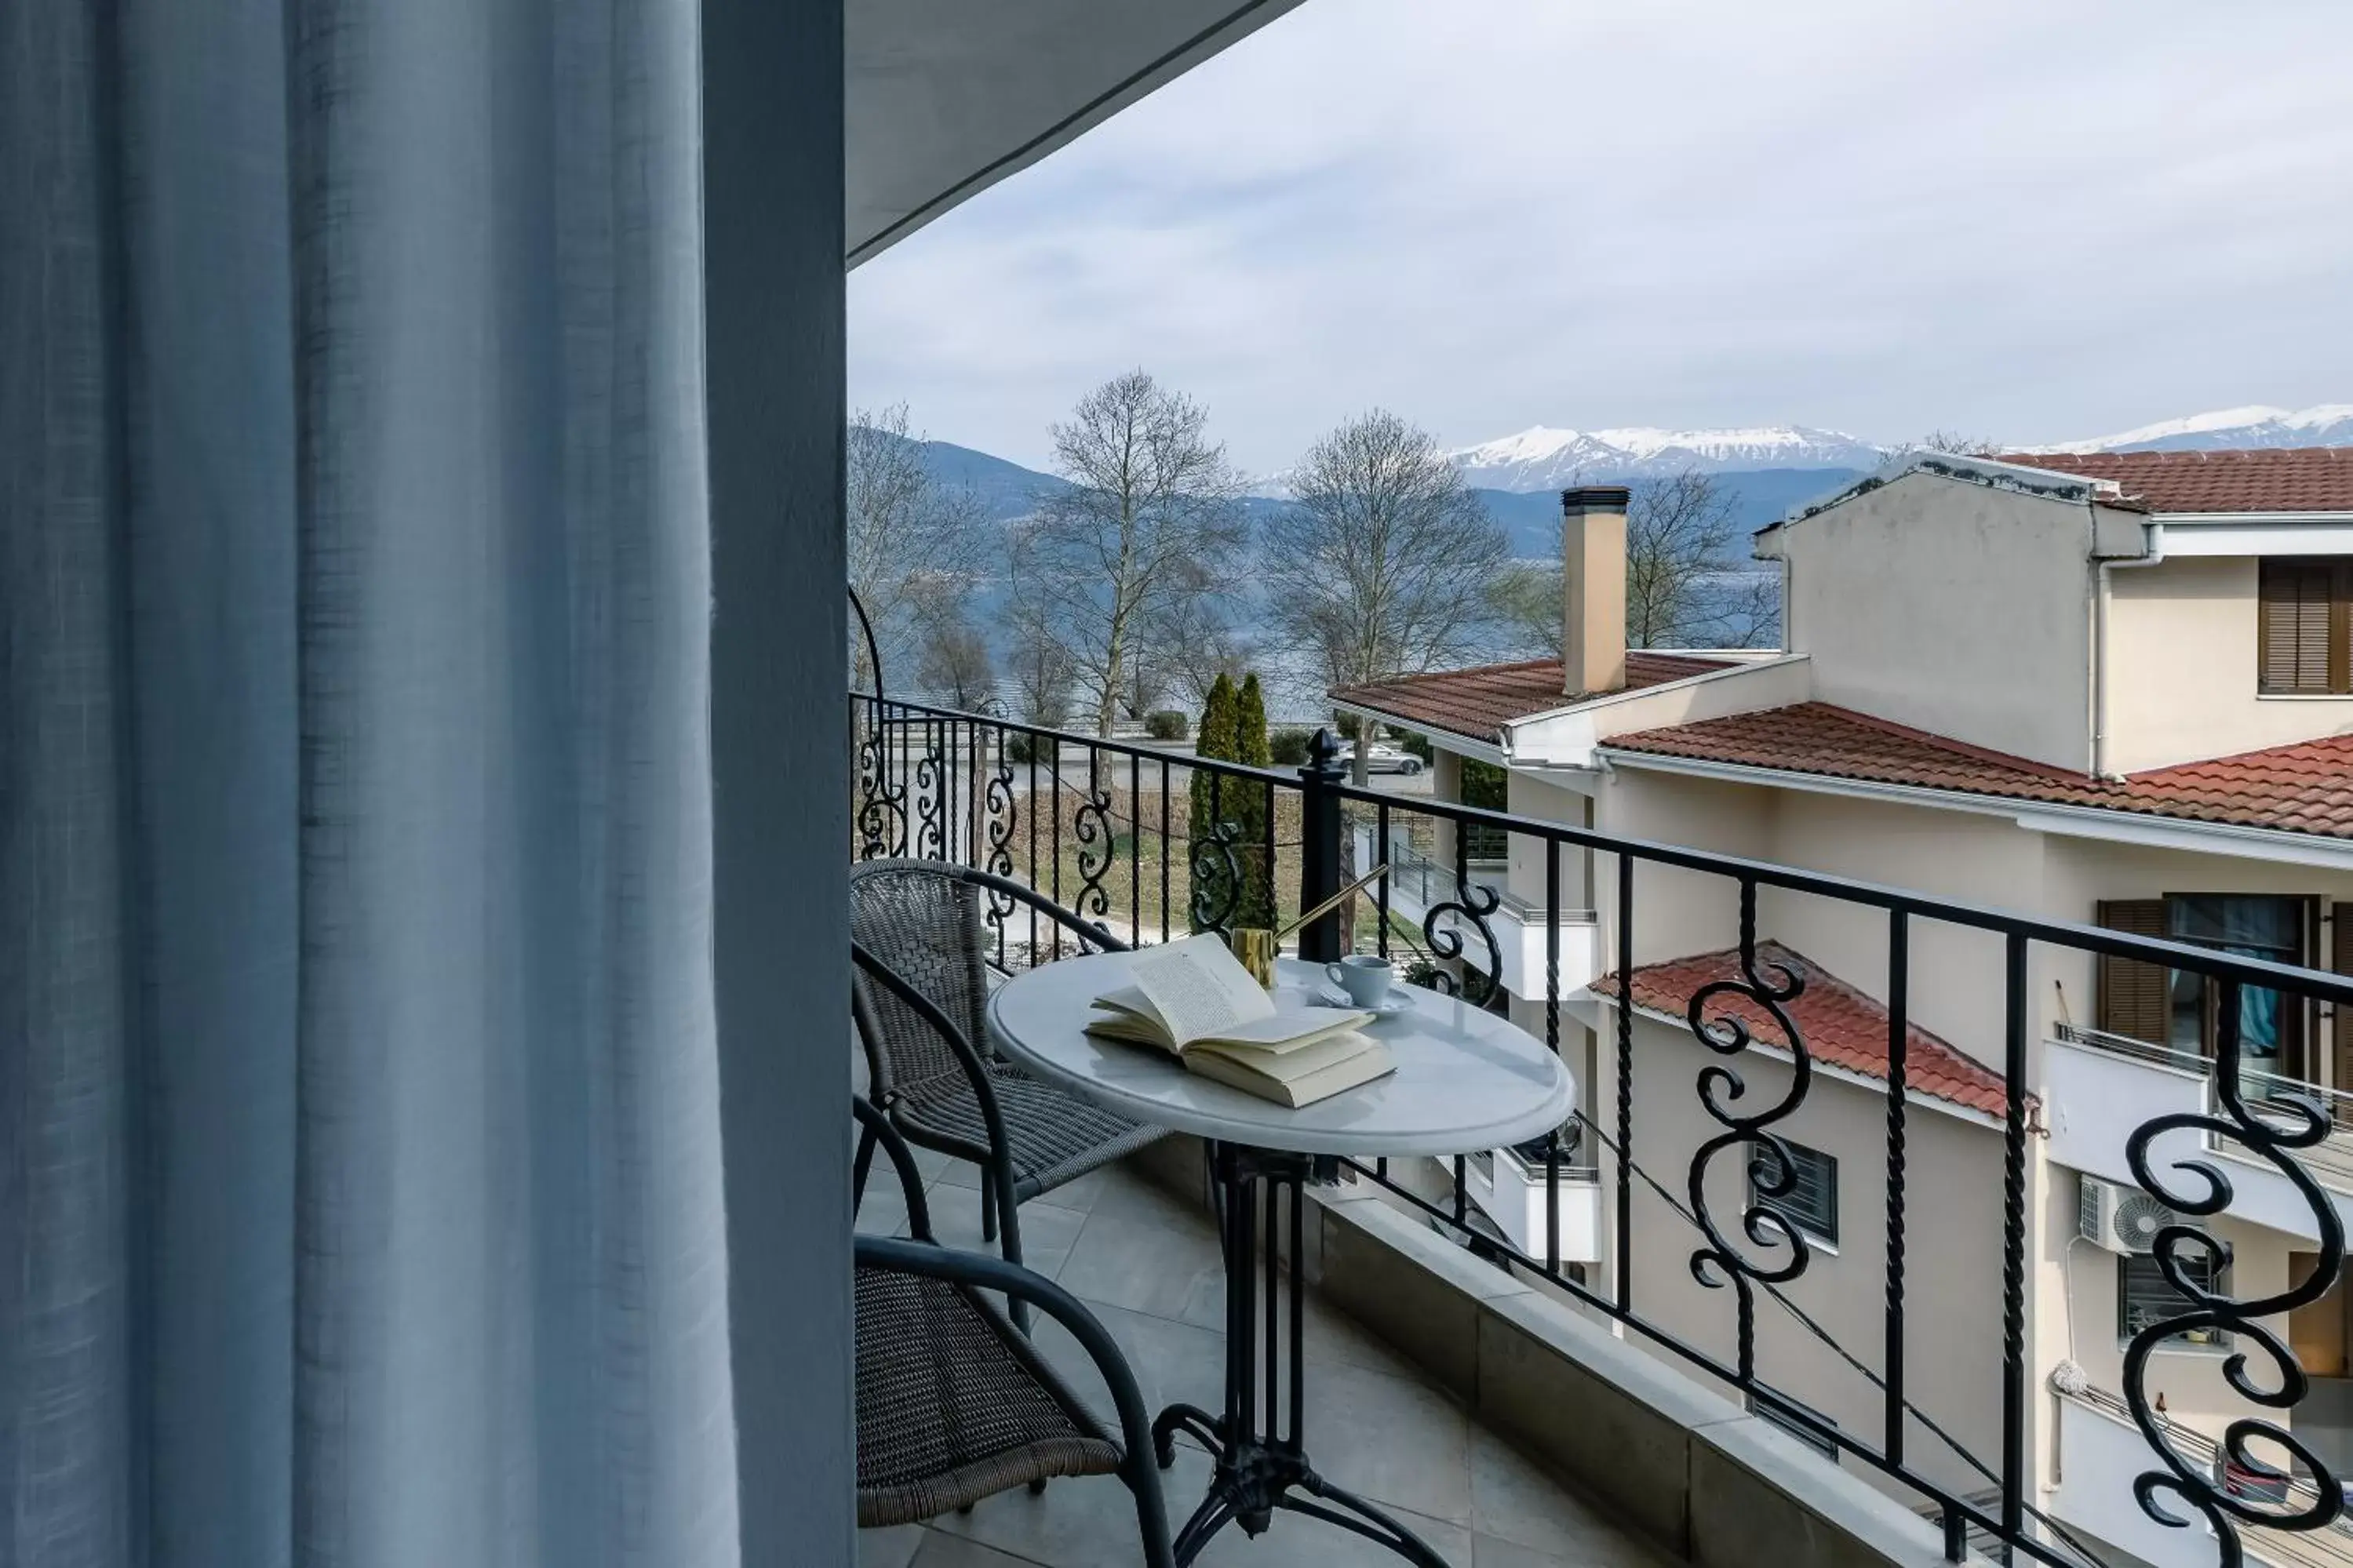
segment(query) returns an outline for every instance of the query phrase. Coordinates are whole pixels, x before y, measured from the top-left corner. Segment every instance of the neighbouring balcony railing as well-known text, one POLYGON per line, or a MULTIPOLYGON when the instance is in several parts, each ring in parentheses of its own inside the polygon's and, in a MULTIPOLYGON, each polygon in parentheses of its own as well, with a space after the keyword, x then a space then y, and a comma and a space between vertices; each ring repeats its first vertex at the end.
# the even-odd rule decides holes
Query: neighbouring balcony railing
MULTIPOLYGON (((2297 1125, 2296 1102, 2316 1105, 2330 1120, 2329 1134, 2303 1152, 2303 1163, 2334 1191, 2353 1195, 2353 1093, 2254 1068, 2242 1061, 2234 1077, 2249 1110, 2284 1131, 2297 1125)), ((2204 1079, 2203 1106, 2209 1117, 2224 1114, 2211 1058, 2201 1052, 2063 1022, 2052 1029, 2057 1040, 2108 1054, 2148 1063, 2204 1079)), ((2204 1142, 2211 1150, 2220 1148, 2211 1131, 2204 1142)))
MULTIPOLYGON (((1508 1157, 1545 1191, 1544 1237, 1478 1244, 1663 1352, 1737 1390, 1754 1408, 1913 1489, 1941 1520, 1948 1555, 1958 1561, 1975 1531, 2016 1557, 2080 1568, 2091 1553, 2039 1507, 2028 1436, 2034 1382, 2028 1322, 2029 1049, 2047 1023, 2033 1015, 2028 977, 2038 948, 2132 959, 2208 976, 2217 987, 2220 1062, 2236 1067, 2242 986, 2353 1005, 2353 979, 1779 866, 1350 784, 1327 736, 1295 773, 1199 760, 1170 748, 1065 733, 1003 719, 851 692, 853 854, 956 859, 1025 881, 1075 913, 1135 942, 1282 920, 1341 885, 1363 845, 1396 844, 1411 818, 1451 823, 1456 864, 1423 879, 1411 920, 1393 903, 1397 868, 1349 913, 1326 916, 1299 932, 1302 957, 1336 958, 1351 942, 1411 960, 1421 983, 1500 1010, 1510 999, 1494 921, 1504 896, 1471 874, 1466 827, 1498 836, 1543 873, 1544 910, 1560 910, 1567 868, 1608 901, 1595 942, 1603 969, 1630 974, 1641 911, 1671 873, 1676 909, 1689 910, 1694 877, 1720 883, 1737 946, 1733 977, 1701 986, 1683 1020, 1704 1056, 1683 1106, 1638 1106, 1631 1005, 1599 1012, 1562 976, 1562 920, 1543 920, 1539 964, 1523 967, 1517 1015, 1560 1051, 1564 1016, 1600 1019, 1610 1082, 1590 1085, 1574 1131, 1508 1157), (1869 910, 1884 931, 1887 1088, 1880 1144, 1884 1210, 1846 1226, 1877 1233, 1884 1310, 1867 1344, 1841 1344, 1790 1297, 1819 1249, 1778 1202, 1798 1187, 1786 1130, 1816 1080, 1813 1058, 1789 1011, 1810 977, 1765 947, 1758 906, 1767 892, 1869 910), (1910 973, 1922 931, 1968 931, 1998 952, 1999 1049, 1987 1064, 2000 1078, 2000 1247, 1992 1279, 1913 1228, 1910 973), (2000 1326, 1999 1356, 1966 1373, 1995 1406, 1980 1453, 1914 1397, 1915 1357, 1952 1358, 1951 1343, 1915 1343, 1909 1284, 1924 1252, 1937 1267, 1926 1300, 1947 1310, 1957 1280, 1984 1291, 2000 1326), (1832 1423, 1759 1353, 1759 1311, 1788 1315, 1869 1384, 1878 1414, 1869 1424, 1832 1423), (1636 1192, 1680 1217, 1683 1233, 1646 1232, 1640 1245, 1688 1249, 1681 1273, 1721 1295, 1723 1321, 1706 1343, 1670 1325, 1632 1268, 1636 1192), (1596 1189, 1603 1240, 1589 1268, 1562 1257, 1562 1202, 1596 1189), (1704 1138, 1665 1154, 1681 1168, 1655 1171, 1657 1128, 1696 1109, 1704 1138), (1788 1086, 1776 1099, 1750 1089, 1742 1068, 1771 1060, 1788 1086), (1761 1047, 1733 1007, 1773 1019, 1787 1047, 1761 1047), (1724 1198, 1727 1171, 1746 1175, 1735 1202, 1724 1198)), ((2277 1294, 2240 1299, 2202 1286, 2203 1234, 2187 1224, 2159 1231, 2155 1251, 2181 1306, 2131 1337, 2118 1400, 2147 1447, 2137 1505, 2153 1519, 2207 1523, 2222 1563, 2238 1563, 2242 1526, 2269 1540, 2330 1529, 2345 1510, 2337 1478, 2283 1419, 2307 1394, 2306 1376, 2274 1322, 2327 1294, 2343 1271, 2344 1229, 2310 1165, 2332 1133, 2334 1101, 2294 1087, 2255 1099, 2240 1072, 2216 1071, 2206 1100, 2146 1121, 2127 1139, 2126 1160, 2137 1184, 2192 1221, 2230 1209, 2232 1173, 2257 1163, 2294 1191, 2318 1238, 2312 1268, 2277 1294), (2250 1405, 2221 1439, 2240 1474, 2282 1479, 2277 1499, 2217 1484, 2211 1454, 2186 1446, 2158 1407, 2147 1359, 2176 1334, 2222 1331, 2244 1360, 2230 1379, 2250 1405), (2229 1148, 2231 1160, 2155 1160, 2150 1141, 2180 1131, 2229 1148)), ((1468 1240, 1474 1229, 1468 1156, 1453 1159, 1444 1196, 1376 1161, 1352 1168, 1468 1240)), ((1014 970, 1057 955, 1060 939, 1008 903, 987 911, 998 965, 1014 970)))

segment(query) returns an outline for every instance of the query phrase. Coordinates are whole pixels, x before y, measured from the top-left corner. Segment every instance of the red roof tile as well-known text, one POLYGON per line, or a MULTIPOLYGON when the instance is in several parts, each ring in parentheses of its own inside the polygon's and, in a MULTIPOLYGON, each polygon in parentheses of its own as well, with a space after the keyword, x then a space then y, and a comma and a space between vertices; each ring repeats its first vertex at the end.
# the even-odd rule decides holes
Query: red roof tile
MULTIPOLYGON (((1569 706, 1607 693, 1567 694, 1563 661, 1554 658, 1494 665, 1413 676, 1335 689, 1329 694, 1338 701, 1391 715, 1404 721, 1488 742, 1500 741, 1504 728, 1512 721, 1569 706)), ((1725 668, 1728 660, 1638 649, 1629 653, 1626 689, 1637 689, 1725 668)))
POLYGON ((2116 482, 2125 497, 2158 512, 2189 513, 2353 511, 2353 447, 2082 454, 2021 453, 2000 455, 2000 461, 2116 482))
MULTIPOLYGON (((1775 941, 1757 943, 1758 974, 1769 984, 1780 980, 1770 965, 1784 966, 1804 981, 1799 994, 1780 1004, 1815 1063, 1844 1068, 1884 1082, 1888 1079, 1888 1013, 1880 1003, 1775 941)), ((1998 1117, 2007 1110, 2002 1076, 1915 1025, 1906 1026, 1906 1089, 1998 1117)), ((1744 981, 1738 950, 1728 950, 1641 966, 1632 971, 1632 1001, 1640 1008, 1684 1019, 1694 994, 1711 984, 1744 981)), ((1787 1050, 1790 1044, 1766 1008, 1745 994, 1720 992, 1708 1002, 1704 1017, 1742 1019, 1759 1045, 1787 1050)), ((1614 998, 1620 994, 1614 972, 1590 984, 1596 994, 1614 998)))
POLYGON ((1610 750, 1677 756, 1810 774, 2353 839, 2353 735, 2340 735, 2137 773, 2118 781, 2100 780, 1926 733, 1832 705, 1811 702, 1614 737, 1603 742, 1610 750))

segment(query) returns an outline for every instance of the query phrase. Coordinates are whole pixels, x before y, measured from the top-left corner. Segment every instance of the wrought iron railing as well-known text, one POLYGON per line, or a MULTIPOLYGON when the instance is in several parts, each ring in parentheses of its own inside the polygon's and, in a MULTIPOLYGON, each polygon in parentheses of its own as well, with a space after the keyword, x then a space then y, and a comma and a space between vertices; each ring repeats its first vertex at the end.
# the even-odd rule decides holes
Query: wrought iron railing
MULTIPOLYGON (((1762 862, 1350 784, 1327 735, 1295 773, 1200 760, 1174 748, 1071 734, 993 717, 851 693, 855 855, 946 858, 1017 878, 1133 942, 1232 927, 1243 915, 1278 920, 1343 885, 1360 822, 1378 846, 1416 816, 1454 825, 1455 867, 1408 922, 1381 880, 1356 909, 1310 923, 1296 939, 1302 957, 1336 958, 1353 942, 1416 956, 1422 982, 1500 1010, 1509 1003, 1493 918, 1501 895, 1469 874, 1467 827, 1504 837, 1543 868, 1544 909, 1561 909, 1565 866, 1592 865, 1603 908, 1603 967, 1631 974, 1644 900, 1670 878, 1683 909, 1694 877, 1721 884, 1737 942, 1731 976, 1699 987, 1680 1019, 1706 1056, 1688 1093, 1713 1129, 1670 1177, 1639 1139, 1632 1005, 1595 1012, 1563 982, 1561 921, 1546 921, 1546 963, 1516 1010, 1558 1052, 1569 1007, 1602 1020, 1610 1082, 1592 1086, 1578 1114, 1603 1186, 1609 1240, 1596 1283, 1571 1276, 1559 1257, 1559 1189, 1576 1167, 1558 1136, 1535 1153, 1553 1200, 1543 1252, 1481 1240, 1487 1255, 1544 1279, 1627 1332, 1724 1384, 1821 1444, 1915 1490, 1942 1521, 1947 1553, 1957 1561, 1976 1531, 2019 1556, 2078 1568, 2087 1551, 2039 1509, 2029 1449, 2028 1205, 2031 1052, 2054 1022, 2034 1016, 2028 977, 2038 948, 2129 959, 2207 976, 2216 987, 2217 1060, 2236 1069, 2241 988, 2353 1005, 2353 979, 1762 862), (1763 897, 1799 896, 1867 912, 1883 928, 1886 1086, 1882 1146, 1883 1310, 1872 1344, 1832 1346, 1875 1390, 1878 1415, 1868 1426, 1833 1424, 1759 1358, 1758 1304, 1798 1312, 1788 1295, 1819 1249, 1780 1204, 1799 1180, 1784 1131, 1818 1079, 1813 1054, 1791 1014, 1810 975, 1766 944, 1758 910, 1763 897), (2000 1083, 2000 1262, 1990 1282, 1912 1231, 1912 972, 1924 932, 1969 932, 2000 954, 1987 984, 2000 996, 1999 1039, 1978 1053, 2000 1083), (2000 1352, 1981 1380, 1998 1392, 1990 1455, 1973 1452, 1913 1395, 1906 1373, 1915 1353, 1950 1358, 1950 1344, 1915 1345, 1908 1289, 1924 1246, 1936 1268, 1931 1297, 1950 1298, 1956 1281, 1989 1289, 2000 1352), (1725 1298, 1730 1349, 1711 1348, 1667 1325, 1633 1281, 1636 1246, 1684 1247, 1687 1274, 1725 1298), (1636 1237, 1630 1218, 1638 1185, 1667 1200, 1688 1238, 1636 1237), (1750 1089, 1742 1067, 1771 1060, 1788 1086, 1775 1098, 1750 1089), (1731 1205, 1710 1175, 1725 1168, 1746 1175, 1731 1205), (1780 1040, 1759 1043, 1741 1012, 1770 1020, 1780 1040)), ((2119 1401, 2150 1450, 2137 1505, 2160 1522, 2211 1526, 2220 1563, 2240 1563, 2242 1526, 2288 1533, 2327 1530, 2346 1508, 2331 1468, 2281 1419, 2308 1394, 2308 1378, 2274 1324, 2328 1293, 2342 1271, 2346 1244, 2337 1209, 2307 1166, 2333 1130, 2329 1106, 2294 1089, 2255 1100, 2236 1070, 2216 1070, 2204 1109, 2153 1117, 2126 1139, 2126 1160, 2140 1185, 2189 1222, 2226 1212, 2249 1162, 2282 1176, 2308 1212, 2313 1267, 2286 1289, 2238 1298, 2208 1282, 2206 1241, 2193 1222, 2165 1226, 2152 1249, 2181 1307, 2134 1334, 2125 1352, 2119 1401), (2231 1334, 2237 1351, 2223 1375, 2247 1406, 2215 1440, 2236 1474, 2284 1479, 2277 1500, 2219 1486, 2211 1452, 2191 1451, 2155 1403, 2148 1358, 2173 1337, 2211 1328, 2231 1334), (2229 1147, 2233 1159, 2157 1158, 2151 1143, 2171 1132, 2229 1147)), ((1472 1229, 1462 1158, 1451 1162, 1451 1202, 1433 1201, 1379 1161, 1354 1167, 1442 1226, 1472 1229)), ((1056 956, 1059 938, 1008 905, 989 912, 997 963, 1013 969, 1056 956)))

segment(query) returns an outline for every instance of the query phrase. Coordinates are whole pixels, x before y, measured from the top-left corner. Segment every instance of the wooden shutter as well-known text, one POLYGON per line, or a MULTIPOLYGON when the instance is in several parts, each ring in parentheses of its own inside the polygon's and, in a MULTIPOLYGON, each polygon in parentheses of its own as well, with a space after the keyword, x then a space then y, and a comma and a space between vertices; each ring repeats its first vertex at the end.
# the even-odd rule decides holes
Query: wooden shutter
POLYGON ((2353 623, 2348 623, 2348 603, 2353 597, 2346 563, 2328 559, 2265 558, 2259 566, 2260 689, 2276 693, 2344 693, 2353 689, 2353 623))
MULTIPOLYGON (((2159 1045, 2167 1044, 2169 1033, 2168 970, 2158 964, 2102 954, 2098 971, 2098 1027, 2105 1032, 2159 1045)), ((2102 901, 2098 907, 2098 923, 2105 929, 2158 938, 2166 935, 2166 908, 2163 899, 2102 901)))

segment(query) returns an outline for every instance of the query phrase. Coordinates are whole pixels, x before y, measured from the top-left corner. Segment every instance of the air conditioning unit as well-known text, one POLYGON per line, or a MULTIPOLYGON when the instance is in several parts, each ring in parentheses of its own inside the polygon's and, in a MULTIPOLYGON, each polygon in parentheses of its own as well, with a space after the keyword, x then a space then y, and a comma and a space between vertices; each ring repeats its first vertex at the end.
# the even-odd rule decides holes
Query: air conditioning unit
POLYGON ((2082 1237, 2115 1253, 2137 1255, 2151 1252, 2158 1230, 2169 1225, 2190 1224, 2204 1228, 2200 1223, 2179 1213, 2139 1188, 2084 1175, 2080 1179, 2079 1229, 2082 1237))

